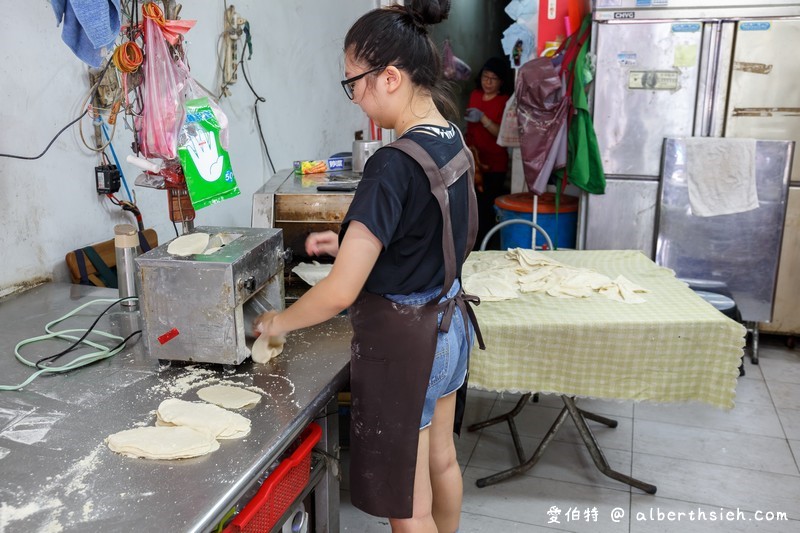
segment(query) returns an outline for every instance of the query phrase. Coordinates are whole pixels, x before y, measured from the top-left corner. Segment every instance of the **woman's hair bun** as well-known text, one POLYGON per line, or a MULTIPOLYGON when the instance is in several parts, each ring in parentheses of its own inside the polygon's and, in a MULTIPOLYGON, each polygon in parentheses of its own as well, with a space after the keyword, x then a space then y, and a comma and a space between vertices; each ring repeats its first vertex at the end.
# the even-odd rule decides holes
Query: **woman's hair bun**
POLYGON ((417 24, 424 25, 436 24, 447 18, 449 13, 451 4, 450 0, 412 0, 406 3, 406 8, 417 24))

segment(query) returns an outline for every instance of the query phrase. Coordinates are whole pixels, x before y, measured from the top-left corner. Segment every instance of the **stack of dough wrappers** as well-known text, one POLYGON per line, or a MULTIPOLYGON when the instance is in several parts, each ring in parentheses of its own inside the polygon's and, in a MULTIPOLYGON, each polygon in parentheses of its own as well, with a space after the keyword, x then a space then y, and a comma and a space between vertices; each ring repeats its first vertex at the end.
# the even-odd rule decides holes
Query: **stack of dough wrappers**
POLYGON ((152 459, 177 459, 201 456, 219 449, 218 439, 232 439, 241 438, 250 433, 251 423, 249 418, 208 403, 190 402, 173 398, 162 401, 158 408, 156 425, 152 427, 140 427, 119 432, 109 436, 106 440, 109 447, 112 451, 133 457, 142 457, 152 459))
POLYGON ((614 279, 593 270, 566 265, 532 250, 516 248, 508 250, 505 255, 489 254, 473 260, 473 255, 465 264, 462 271, 463 286, 466 292, 480 297, 482 301, 498 301, 519 298, 521 293, 540 292, 557 298, 586 298, 598 296, 629 304, 646 302, 641 293, 649 292, 620 275, 614 279))
POLYGON ((201 456, 219 449, 219 444, 212 434, 189 427, 157 427, 143 427, 122 431, 108 437, 107 442, 110 449, 118 453, 132 457, 142 457, 154 459, 177 459, 201 456))

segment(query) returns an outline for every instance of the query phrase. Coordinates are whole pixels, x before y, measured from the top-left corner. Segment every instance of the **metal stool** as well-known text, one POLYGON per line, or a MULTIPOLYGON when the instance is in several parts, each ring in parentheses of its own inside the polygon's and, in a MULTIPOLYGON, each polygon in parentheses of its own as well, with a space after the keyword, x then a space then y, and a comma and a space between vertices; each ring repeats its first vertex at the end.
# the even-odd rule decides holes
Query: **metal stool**
POLYGON ((534 222, 523 219, 513 219, 500 222, 489 230, 481 243, 480 248, 481 251, 485 251, 489 241, 492 235, 504 227, 514 224, 524 224, 530 226, 541 234, 545 240, 548 246, 548 249, 553 250, 553 243, 546 231, 540 226, 534 222))

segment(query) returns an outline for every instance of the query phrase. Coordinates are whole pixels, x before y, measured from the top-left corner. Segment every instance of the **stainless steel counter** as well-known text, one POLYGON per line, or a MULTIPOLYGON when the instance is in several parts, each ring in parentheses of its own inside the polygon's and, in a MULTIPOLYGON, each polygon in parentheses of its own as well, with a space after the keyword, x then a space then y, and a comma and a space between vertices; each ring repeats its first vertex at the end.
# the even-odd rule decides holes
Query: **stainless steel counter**
POLYGON ((295 255, 305 256, 304 243, 308 233, 330 230, 339 233, 340 225, 353 199, 354 194, 353 190, 327 191, 316 190, 320 186, 356 186, 362 177, 350 171, 341 171, 302 175, 295 175, 292 169, 281 169, 276 172, 264 185, 253 194, 253 206, 251 218, 252 228, 281 228, 283 232, 284 247, 292 249, 295 255))
MULTIPOLYGON (((210 531, 312 419, 318 418, 348 379, 350 324, 344 317, 337 317, 324 324, 289 336, 283 355, 266 365, 253 365, 249 359, 232 375, 224 375, 220 365, 185 365, 178 363, 159 373, 157 362, 147 358, 139 341, 112 358, 66 374, 40 377, 19 392, 0 392, 0 531, 210 531), (162 400, 172 397, 198 401, 196 390, 204 386, 219 383, 244 386, 263 393, 262 401, 252 409, 239 411, 252 421, 252 432, 242 440, 222 440, 220 449, 204 457, 173 461, 158 461, 129 458, 110 451, 103 440, 113 432, 154 423, 154 411, 162 400)), ((93 298, 116 298, 117 290, 56 283, 44 285, 0 302, 0 385, 22 383, 33 371, 14 359, 14 345, 23 339, 44 333, 44 325, 93 298)), ((115 309, 97 325, 99 329, 124 336, 138 328, 138 314, 115 309)), ((92 306, 53 329, 86 328, 107 304, 92 306)), ((22 353, 32 360, 62 350, 67 344, 48 341, 23 347, 22 353)), ((332 516, 338 513, 338 485, 327 479, 331 500, 322 503, 332 516)), ((336 430, 335 413, 317 420, 334 428, 326 436, 328 452, 338 443, 330 441, 336 430)), ((338 531, 338 518, 330 529, 338 531)), ((59 363, 76 356, 67 354, 59 363)))

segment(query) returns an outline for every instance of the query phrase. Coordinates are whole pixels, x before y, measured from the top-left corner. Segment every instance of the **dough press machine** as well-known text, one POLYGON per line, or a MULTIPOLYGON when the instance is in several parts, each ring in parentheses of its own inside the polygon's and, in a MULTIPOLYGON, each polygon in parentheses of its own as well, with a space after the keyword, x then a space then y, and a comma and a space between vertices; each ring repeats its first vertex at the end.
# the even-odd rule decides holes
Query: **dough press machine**
POLYGON ((182 257, 169 254, 165 243, 136 258, 136 282, 143 327, 143 342, 148 355, 166 365, 172 361, 181 361, 224 364, 230 372, 250 355, 249 341, 253 338, 252 321, 260 312, 284 309, 284 263, 287 259, 283 244, 282 230, 271 228, 209 227, 196 227, 194 231, 220 237, 227 244, 213 252, 182 257))

